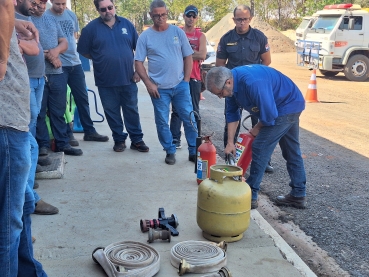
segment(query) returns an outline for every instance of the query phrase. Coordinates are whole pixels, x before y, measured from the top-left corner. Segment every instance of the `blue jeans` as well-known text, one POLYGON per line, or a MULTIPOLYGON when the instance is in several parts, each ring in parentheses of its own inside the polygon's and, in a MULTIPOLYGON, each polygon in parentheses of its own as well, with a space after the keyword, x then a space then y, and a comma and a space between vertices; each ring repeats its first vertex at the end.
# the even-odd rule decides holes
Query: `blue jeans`
MULTIPOLYGON (((196 123, 198 119, 199 121, 198 115, 197 117, 197 113, 199 115, 199 105, 201 89, 201 81, 195 80, 196 79, 191 79, 189 83, 191 97, 192 101, 193 111, 197 112, 196 113, 195 115, 196 123)), ((180 143, 181 139, 181 129, 182 121, 181 121, 177 112, 174 107, 172 107, 172 111, 170 124, 170 128, 173 138, 173 142, 179 141, 180 143)))
POLYGON ((46 74, 47 78, 45 84, 41 108, 37 121, 36 136, 39 147, 50 147, 50 139, 48 129, 45 121, 47 109, 50 120, 50 124, 53 135, 54 136, 57 149, 62 149, 66 147, 70 147, 69 142, 69 137, 67 131, 67 127, 64 116, 66 109, 66 96, 67 92, 66 77, 64 74, 46 74))
POLYGON ((169 120, 170 107, 170 103, 172 103, 172 107, 177 111, 180 119, 183 123, 186 138, 188 145, 189 155, 196 155, 196 147, 197 127, 193 114, 189 115, 193 109, 192 102, 189 90, 189 83, 184 81, 183 81, 176 86, 170 89, 158 89, 161 98, 151 98, 154 108, 156 126, 159 140, 167 154, 174 154, 176 151, 176 147, 173 143, 173 137, 168 124, 169 120))
POLYGON ((30 132, 29 133, 30 146, 31 160, 31 165, 27 183, 29 190, 33 192, 34 202, 36 203, 41 199, 37 192, 33 189, 36 171, 37 164, 39 151, 37 150, 39 149, 36 140, 30 132))
POLYGON ((30 130, 29 130, 34 137, 36 137, 36 132, 37 118, 41 108, 41 105, 44 87, 45 81, 44 77, 40 77, 42 78, 29 78, 30 84, 30 104, 31 118, 29 126, 30 130))
POLYGON ((89 98, 88 100, 87 88, 85 80, 85 75, 81 64, 74 66, 62 66, 63 70, 64 80, 68 83, 64 84, 69 86, 75 102, 78 109, 78 113, 80 117, 81 124, 83 128, 85 134, 95 133, 96 131, 93 125, 90 115, 89 98))
POLYGON ((301 155, 299 139, 299 119, 300 113, 290 114, 278 117, 275 121, 275 126, 263 126, 252 144, 252 160, 250 170, 250 176, 246 181, 250 186, 252 190, 252 198, 253 200, 257 199, 260 188, 260 184, 262 180, 266 166, 278 142, 282 151, 283 158, 286 160, 287 170, 289 174, 290 178, 291 195, 297 197, 306 197, 306 178, 303 160, 301 155))
POLYGON ((117 87, 98 87, 100 98, 108 124, 112 132, 112 135, 115 142, 124 142, 129 134, 130 139, 132 143, 136 143, 142 141, 143 137, 138 108, 138 89, 136 83, 131 82, 131 84, 117 87), (125 125, 128 134, 123 131, 125 125), (123 113, 123 120, 121 114, 121 109, 123 113))
POLYGON ((34 202, 33 193, 27 184, 31 165, 30 150, 30 133, 18 131, 10 128, 0 128, 0 227, 0 276, 13 277, 19 276, 42 277, 46 276, 42 270, 41 264, 36 264, 33 255, 33 250, 29 248, 29 241, 32 240, 30 232, 25 233, 25 230, 30 230, 31 226, 29 221, 25 217, 34 211, 34 202), (32 263, 36 266, 33 269, 26 264, 31 265, 32 263), (42 271, 43 274, 33 273, 42 271))

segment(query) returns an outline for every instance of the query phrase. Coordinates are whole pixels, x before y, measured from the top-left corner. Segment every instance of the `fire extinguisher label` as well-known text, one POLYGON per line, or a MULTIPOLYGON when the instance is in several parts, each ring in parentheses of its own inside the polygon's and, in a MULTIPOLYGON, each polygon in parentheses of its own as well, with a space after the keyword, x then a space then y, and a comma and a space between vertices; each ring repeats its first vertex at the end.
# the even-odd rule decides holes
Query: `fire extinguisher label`
POLYGON ((235 148, 236 146, 236 153, 235 157, 236 165, 242 155, 245 149, 245 146, 241 145, 243 144, 236 143, 235 148))
POLYGON ((202 159, 198 157, 197 164, 197 179, 204 180, 207 178, 208 165, 208 161, 202 160, 202 159))

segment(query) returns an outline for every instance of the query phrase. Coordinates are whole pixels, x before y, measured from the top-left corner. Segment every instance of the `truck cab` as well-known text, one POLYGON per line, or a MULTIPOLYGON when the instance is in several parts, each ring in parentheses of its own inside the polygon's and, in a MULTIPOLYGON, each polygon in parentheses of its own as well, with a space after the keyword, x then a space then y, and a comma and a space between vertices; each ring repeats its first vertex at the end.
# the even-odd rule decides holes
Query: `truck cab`
POLYGON ((311 16, 304 16, 299 26, 297 27, 296 32, 296 40, 305 40, 308 30, 312 27, 315 22, 317 18, 318 17, 314 14, 311 16))
POLYGON ((369 11, 360 7, 359 5, 347 4, 339 4, 335 5, 326 5, 323 10, 316 12, 317 19, 313 25, 307 32, 305 40, 298 40, 297 45, 298 60, 297 63, 301 66, 307 66, 319 69, 322 74, 326 76, 336 76, 340 71, 344 73, 346 78, 352 81, 366 81, 369 77, 369 11))

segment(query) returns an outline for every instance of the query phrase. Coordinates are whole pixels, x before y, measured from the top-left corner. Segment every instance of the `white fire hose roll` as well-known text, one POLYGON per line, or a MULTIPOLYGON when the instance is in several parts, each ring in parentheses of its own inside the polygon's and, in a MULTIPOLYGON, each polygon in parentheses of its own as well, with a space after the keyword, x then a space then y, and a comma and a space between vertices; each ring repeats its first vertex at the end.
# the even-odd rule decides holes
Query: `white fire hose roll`
POLYGON ((92 256, 102 267, 109 277, 152 277, 160 270, 160 257, 157 251, 149 245, 137 242, 129 241, 124 241, 122 242, 112 243, 103 249, 99 249, 93 252, 92 256))
POLYGON ((186 241, 175 244, 172 248, 171 251, 171 263, 175 268, 179 269, 179 275, 183 275, 185 272, 202 273, 206 273, 220 270, 222 267, 226 266, 227 260, 225 251, 214 243, 203 241, 186 241))

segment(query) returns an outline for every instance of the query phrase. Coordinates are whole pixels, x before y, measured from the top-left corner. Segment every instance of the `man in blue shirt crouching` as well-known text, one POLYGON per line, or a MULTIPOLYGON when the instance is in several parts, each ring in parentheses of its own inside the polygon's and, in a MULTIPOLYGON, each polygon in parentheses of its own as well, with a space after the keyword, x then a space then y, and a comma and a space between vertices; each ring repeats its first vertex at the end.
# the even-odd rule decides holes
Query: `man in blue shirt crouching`
POLYGON ((225 150, 225 154, 236 153, 234 138, 240 117, 240 108, 245 109, 260 120, 249 132, 255 137, 252 147, 252 159, 249 176, 246 181, 252 189, 252 196, 251 209, 258 208, 258 194, 266 166, 277 144, 281 147, 283 157, 287 162, 287 169, 291 180, 290 184, 291 189, 290 193, 284 196, 278 196, 275 201, 277 205, 291 206, 297 208, 305 208, 306 186, 306 178, 303 160, 301 154, 299 140, 299 117, 305 106, 305 101, 301 92, 295 84, 286 76, 274 69, 263 65, 246 65, 230 69, 223 67, 215 67, 207 73, 205 85, 209 91, 220 98, 226 98, 226 118, 228 126, 228 140, 225 150))

